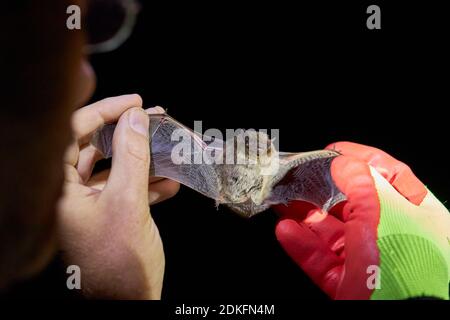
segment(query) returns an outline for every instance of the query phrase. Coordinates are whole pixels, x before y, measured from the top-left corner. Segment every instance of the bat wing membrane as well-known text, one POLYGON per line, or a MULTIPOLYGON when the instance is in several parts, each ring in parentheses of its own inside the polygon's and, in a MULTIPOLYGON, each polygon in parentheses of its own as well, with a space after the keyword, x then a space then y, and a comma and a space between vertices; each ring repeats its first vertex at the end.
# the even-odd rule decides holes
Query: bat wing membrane
POLYGON ((273 187, 271 194, 267 200, 271 203, 282 203, 287 204, 291 201, 300 200, 311 203, 326 211, 336 204, 346 199, 343 193, 338 189, 333 180, 331 174, 331 161, 340 154, 333 151, 327 150, 320 150, 311 152, 299 153, 280 153, 280 168, 279 173, 275 180, 276 182, 273 187))
MULTIPOLYGON (((210 158, 211 152, 221 152, 220 146, 223 146, 223 141, 216 139, 207 144, 199 134, 181 124, 166 114, 150 114, 150 148, 151 152, 150 175, 160 177, 169 178, 187 186, 213 199, 219 199, 220 195, 220 185, 217 167, 210 158)), ((96 132, 95 132, 91 142, 96 148, 102 152, 104 157, 108 158, 112 157, 112 140, 114 131, 116 124, 108 124, 96 132)))

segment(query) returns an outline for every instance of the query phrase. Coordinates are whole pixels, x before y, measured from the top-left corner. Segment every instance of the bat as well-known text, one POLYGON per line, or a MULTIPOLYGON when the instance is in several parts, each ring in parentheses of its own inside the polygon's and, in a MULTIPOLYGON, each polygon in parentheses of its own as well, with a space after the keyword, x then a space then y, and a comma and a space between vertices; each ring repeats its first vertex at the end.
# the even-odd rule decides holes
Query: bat
MULTIPOLYGON (((346 198, 332 180, 330 168, 332 160, 341 154, 333 150, 322 150, 298 153, 279 152, 275 147, 272 140, 263 132, 241 130, 232 138, 224 141, 216 137, 202 135, 185 126, 166 114, 150 114, 150 150, 151 154, 150 175, 172 179, 216 201, 216 205, 224 204, 243 217, 250 217, 267 209, 274 204, 288 204, 292 201, 299 200, 310 202, 325 211, 346 198)), ((107 124, 94 133, 91 142, 106 158, 112 157, 112 140, 115 124, 107 124)))

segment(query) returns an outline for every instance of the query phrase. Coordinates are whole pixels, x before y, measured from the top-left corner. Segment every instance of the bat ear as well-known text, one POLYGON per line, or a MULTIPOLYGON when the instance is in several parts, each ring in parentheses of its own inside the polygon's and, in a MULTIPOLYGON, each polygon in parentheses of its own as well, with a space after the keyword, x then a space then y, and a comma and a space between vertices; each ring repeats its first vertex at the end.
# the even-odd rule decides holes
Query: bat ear
POLYGON ((270 143, 272 148, 278 151, 279 146, 275 142, 277 139, 277 137, 274 137, 270 139, 270 143))

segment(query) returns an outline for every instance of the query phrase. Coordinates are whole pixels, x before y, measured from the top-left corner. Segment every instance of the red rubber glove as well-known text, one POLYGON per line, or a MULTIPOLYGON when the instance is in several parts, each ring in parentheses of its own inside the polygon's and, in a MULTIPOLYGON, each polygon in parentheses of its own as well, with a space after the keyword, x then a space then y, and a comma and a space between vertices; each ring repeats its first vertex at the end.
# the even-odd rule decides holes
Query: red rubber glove
POLYGON ((383 266, 381 276, 381 286, 385 291, 375 297, 379 299, 399 299, 408 298, 418 293, 448 299, 448 268, 445 259, 449 259, 450 230, 449 226, 450 216, 445 208, 425 187, 415 176, 409 167, 382 151, 375 148, 348 142, 341 142, 329 145, 326 149, 335 149, 343 154, 333 160, 331 168, 332 178, 340 190, 347 196, 347 200, 339 204, 326 213, 305 202, 293 202, 289 206, 279 205, 274 208, 281 216, 276 228, 277 239, 288 254, 310 277, 321 289, 334 299, 365 299, 374 298, 374 288, 368 288, 369 266, 383 266), (423 250, 418 253, 414 252, 416 245, 415 239, 423 240, 433 250, 423 250), (424 264, 423 270, 416 271, 424 264), (416 210, 419 216, 414 216, 416 210), (426 229, 422 234, 422 228, 426 229))

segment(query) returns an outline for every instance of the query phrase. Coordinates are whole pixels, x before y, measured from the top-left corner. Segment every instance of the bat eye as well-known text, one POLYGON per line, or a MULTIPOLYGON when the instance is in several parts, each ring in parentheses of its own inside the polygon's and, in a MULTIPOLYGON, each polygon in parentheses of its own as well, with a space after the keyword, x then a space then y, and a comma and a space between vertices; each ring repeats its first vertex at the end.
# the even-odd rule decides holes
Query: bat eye
POLYGON ((271 145, 268 143, 266 147, 258 147, 257 152, 257 156, 265 155, 270 156, 271 154, 271 145))

